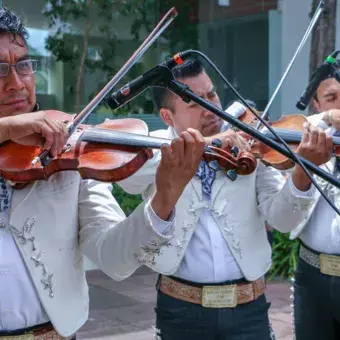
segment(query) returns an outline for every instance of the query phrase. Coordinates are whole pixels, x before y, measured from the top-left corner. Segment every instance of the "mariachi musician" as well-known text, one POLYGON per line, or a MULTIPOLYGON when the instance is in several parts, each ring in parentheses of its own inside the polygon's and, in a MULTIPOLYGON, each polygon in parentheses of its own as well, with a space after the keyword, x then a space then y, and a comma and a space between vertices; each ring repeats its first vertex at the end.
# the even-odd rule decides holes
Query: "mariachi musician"
MULTIPOLYGON (((269 304, 266 300, 264 276, 271 266, 271 249, 266 235, 265 220, 281 232, 289 232, 308 216, 315 201, 310 181, 300 167, 296 166, 287 182, 278 171, 259 162, 256 169, 251 175, 240 176, 233 182, 221 171, 201 162, 195 176, 186 187, 176 206, 176 219, 174 223, 175 239, 155 257, 142 259, 141 263, 148 266, 160 274, 157 285, 156 328, 156 339, 169 340, 227 339, 232 340, 268 340, 273 338, 268 317, 269 304)), ((160 130, 150 133, 154 136, 173 139, 190 127, 199 131, 208 140, 220 139, 225 147, 235 145, 246 151, 247 143, 233 130, 224 131, 222 120, 193 102, 186 103, 166 89, 154 87, 154 98, 161 117, 168 126, 168 130, 160 130)), ((172 69, 175 78, 190 87, 197 94, 221 109, 221 104, 214 85, 200 62, 196 60, 188 60, 172 69)), ((325 163, 331 157, 332 141, 323 130, 307 124, 304 128, 302 140, 297 150, 299 154, 317 165, 325 163)), ((156 189, 155 174, 161 155, 156 152, 155 156, 150 160, 134 175, 118 184, 129 193, 136 194, 142 193, 145 200, 153 196, 156 189)), ((162 228, 159 233, 167 231, 162 228)))
MULTIPOLYGON (((89 311, 88 290, 84 269, 83 252, 112 278, 122 279, 138 265, 140 259, 158 252, 172 239, 173 207, 188 182, 193 176, 201 158, 205 143, 198 131, 191 130, 172 142, 171 149, 167 146, 162 147, 162 159, 157 172, 157 189, 154 196, 140 205, 134 213, 127 218, 111 194, 111 185, 91 180, 82 180, 77 171, 63 171, 53 175, 46 181, 37 181, 30 183, 20 190, 14 188, 0 177, 0 339, 52 339, 75 338, 75 333, 87 320, 89 311)), ((37 106, 33 73, 36 68, 34 61, 30 60, 26 41, 27 32, 16 15, 4 7, 0 7, 0 142, 11 140, 23 144, 44 145, 55 156, 59 153, 67 135, 62 123, 50 119, 45 112, 33 112, 37 106)), ((21 157, 17 154, 10 157, 21 157)))
MULTIPOLYGON (((340 338, 340 217, 318 193, 312 209, 305 220, 291 233, 291 239, 300 239, 300 250, 294 285, 294 309, 296 340, 312 340, 316 339, 331 340, 336 340, 340 338)), ((322 81, 318 87, 313 99, 314 105, 319 113, 308 117, 309 121, 314 125, 325 130, 331 135, 340 136, 340 80, 335 78, 336 73, 331 72, 328 78, 322 81)), ((329 198, 336 206, 340 208, 340 190, 327 183, 323 182, 321 185, 329 198)), ((340 178, 339 158, 334 157, 322 167, 340 178)), ((315 71, 316 75, 324 65, 315 71)), ((339 72, 339 61, 336 66, 339 72)))

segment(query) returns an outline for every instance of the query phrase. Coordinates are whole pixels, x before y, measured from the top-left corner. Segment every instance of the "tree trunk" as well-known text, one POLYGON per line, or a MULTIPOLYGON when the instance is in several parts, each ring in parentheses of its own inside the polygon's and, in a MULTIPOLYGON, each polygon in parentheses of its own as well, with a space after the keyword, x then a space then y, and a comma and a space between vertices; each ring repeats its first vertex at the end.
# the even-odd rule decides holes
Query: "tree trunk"
MULTIPOLYGON (((326 57, 335 49, 336 19, 336 14, 337 0, 324 0, 324 10, 319 19, 312 33, 312 38, 310 54, 309 72, 310 77, 318 67, 324 62, 326 57)), ((312 102, 311 102, 309 106, 309 114, 312 114, 316 112, 316 110, 312 102)), ((312 12, 313 14, 320 0, 313 0, 312 12)))
MULTIPOLYGON (((83 46, 82 56, 81 54, 78 72, 76 86, 76 97, 75 110, 78 114, 77 110, 80 108, 81 98, 81 91, 84 73, 85 60, 87 55, 88 46, 90 31, 91 29, 90 20, 89 16, 85 19, 84 24, 83 46)), ((92 0, 87 0, 86 7, 90 7, 92 0)), ((90 9, 89 12, 90 14, 90 9)))

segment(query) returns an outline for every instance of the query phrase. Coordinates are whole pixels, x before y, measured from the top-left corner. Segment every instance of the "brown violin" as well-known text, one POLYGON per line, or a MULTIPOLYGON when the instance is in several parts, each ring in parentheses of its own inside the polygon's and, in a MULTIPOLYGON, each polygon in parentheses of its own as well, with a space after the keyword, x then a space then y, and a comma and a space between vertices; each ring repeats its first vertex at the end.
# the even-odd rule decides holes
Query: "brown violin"
MULTIPOLYGON (((267 122, 274 130, 276 134, 284 140, 293 151, 295 151, 301 141, 303 128, 304 123, 308 121, 305 115, 299 114, 294 114, 283 116, 277 121, 271 122, 267 122)), ((270 165, 279 170, 286 170, 292 168, 295 163, 290 159, 264 144, 254 140, 251 151, 256 157, 261 159, 265 164, 270 165)), ((238 118, 245 123, 256 126, 258 122, 258 118, 247 108, 246 112, 238 118)), ((340 156, 340 137, 333 136, 334 153, 336 156, 340 156)), ((265 126, 261 131, 266 137, 278 141, 278 140, 265 126)), ((240 133, 248 139, 251 138, 242 132, 240 133)))
MULTIPOLYGON (((142 167, 149 158, 153 157, 153 149, 160 149, 163 144, 171 144, 171 140, 167 139, 148 136, 148 127, 144 121, 136 119, 123 119, 107 120, 103 123, 95 126, 80 124, 70 137, 62 152, 58 157, 52 158, 48 164, 44 166, 39 162, 34 164, 33 160, 41 153, 42 148, 33 146, 23 146, 11 141, 5 142, 0 148, 0 173, 5 179, 21 183, 39 180, 46 180, 53 174, 60 171, 71 170, 79 172, 83 179, 93 179, 106 182, 114 182, 122 180, 132 175, 142 167)), ((220 167, 225 170, 230 178, 234 179, 237 174, 246 175, 252 173, 255 169, 257 164, 253 155, 247 151, 238 153, 234 150, 223 150, 215 146, 207 147, 202 158, 208 162, 217 161, 220 167)), ((46 112, 51 119, 62 121, 68 124, 74 116, 56 111, 50 110, 46 112)))

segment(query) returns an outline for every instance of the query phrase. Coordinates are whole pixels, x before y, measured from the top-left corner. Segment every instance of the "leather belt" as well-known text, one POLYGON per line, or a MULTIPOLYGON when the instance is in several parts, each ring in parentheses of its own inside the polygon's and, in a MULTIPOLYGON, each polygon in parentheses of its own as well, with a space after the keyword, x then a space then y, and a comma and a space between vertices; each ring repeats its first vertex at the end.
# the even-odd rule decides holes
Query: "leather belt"
POLYGON ((265 292, 265 282, 263 277, 252 282, 227 285, 212 285, 200 287, 193 286, 175 280, 169 277, 161 275, 159 280, 158 289, 165 294, 180 300, 212 308, 233 308, 240 304, 248 303, 255 300, 265 292))
POLYGON ((49 323, 48 325, 44 324, 44 325, 31 328, 27 331, 23 330, 22 333, 16 331, 10 332, 9 333, 4 335, 0 334, 0 340, 68 340, 75 339, 75 336, 68 337, 66 338, 59 335, 51 324, 49 323))
POLYGON ((326 254, 318 253, 308 248, 301 243, 299 253, 300 258, 308 264, 320 270, 321 273, 332 276, 336 276, 340 277, 340 255, 330 255, 326 254))

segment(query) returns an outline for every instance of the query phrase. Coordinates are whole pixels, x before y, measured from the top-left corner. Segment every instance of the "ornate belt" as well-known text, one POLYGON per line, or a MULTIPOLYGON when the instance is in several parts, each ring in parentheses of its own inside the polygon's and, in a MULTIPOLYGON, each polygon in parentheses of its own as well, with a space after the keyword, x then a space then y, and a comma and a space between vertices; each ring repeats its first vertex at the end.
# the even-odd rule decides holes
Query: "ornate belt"
POLYGON ((180 300, 212 308, 233 308, 240 304, 248 303, 256 299, 264 293, 265 289, 265 284, 264 277, 252 282, 227 285, 214 285, 199 287, 189 285, 175 280, 169 277, 161 275, 160 279, 158 289, 165 294, 180 300))
POLYGON ((320 254, 311 250, 306 248, 302 243, 300 247, 299 255, 301 259, 310 265, 320 270, 321 273, 332 276, 336 276, 340 277, 340 255, 336 255, 320 254))
POLYGON ((15 331, 4 334, 6 332, 0 332, 0 340, 71 340, 76 339, 75 336, 65 338, 59 335, 50 323, 44 325, 30 328, 26 330, 20 331, 15 331))

